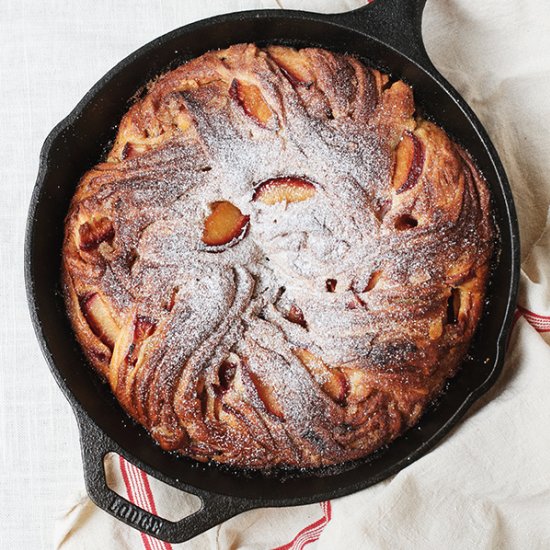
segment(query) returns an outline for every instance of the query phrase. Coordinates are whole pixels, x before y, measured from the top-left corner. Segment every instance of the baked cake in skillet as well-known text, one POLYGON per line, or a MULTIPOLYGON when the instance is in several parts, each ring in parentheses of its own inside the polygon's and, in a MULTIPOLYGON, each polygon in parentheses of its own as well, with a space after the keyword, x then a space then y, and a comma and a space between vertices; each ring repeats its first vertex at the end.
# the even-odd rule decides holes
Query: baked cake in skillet
POLYGON ((495 237, 487 185, 467 153, 436 125, 416 116, 412 89, 351 57, 313 48, 297 50, 280 46, 262 48, 246 44, 206 53, 155 80, 124 116, 108 158, 82 176, 67 216, 63 256, 63 274, 68 312, 77 338, 92 365, 108 383, 121 405, 162 447, 203 461, 210 460, 245 468, 310 467, 336 464, 366 456, 412 427, 461 364, 481 315, 495 237))

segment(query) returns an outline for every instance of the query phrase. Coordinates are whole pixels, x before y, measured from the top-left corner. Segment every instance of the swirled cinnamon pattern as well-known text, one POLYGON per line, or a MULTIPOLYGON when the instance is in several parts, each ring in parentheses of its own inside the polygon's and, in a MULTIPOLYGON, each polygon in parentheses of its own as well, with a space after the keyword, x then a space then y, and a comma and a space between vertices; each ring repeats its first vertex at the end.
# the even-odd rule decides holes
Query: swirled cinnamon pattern
POLYGON ((249 43, 207 53, 156 79, 124 116, 108 158, 83 175, 67 215, 63 257, 63 270, 67 307, 77 337, 92 365, 106 379, 121 405, 162 447, 201 460, 212 460, 250 469, 283 466, 313 467, 339 463, 367 455, 415 424, 424 410, 459 366, 481 315, 495 237, 487 186, 467 153, 435 125, 418 117, 410 87, 360 63, 356 58, 319 49, 259 48, 249 43))

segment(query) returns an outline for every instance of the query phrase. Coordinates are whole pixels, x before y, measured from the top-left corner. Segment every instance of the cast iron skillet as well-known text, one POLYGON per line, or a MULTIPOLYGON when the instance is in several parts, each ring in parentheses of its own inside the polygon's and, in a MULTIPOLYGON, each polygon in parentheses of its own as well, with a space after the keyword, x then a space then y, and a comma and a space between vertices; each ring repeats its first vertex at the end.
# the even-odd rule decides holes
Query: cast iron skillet
POLYGON ((89 495, 97 505, 128 524, 169 542, 182 542, 239 513, 254 508, 299 505, 343 496, 360 490, 392 475, 423 455, 447 434, 472 404, 494 383, 502 368, 504 348, 516 301, 519 264, 518 228, 512 196, 502 164, 481 123, 461 97, 437 71, 427 56, 421 37, 421 17, 426 0, 378 0, 373 4, 345 14, 329 15, 290 11, 253 11, 220 16, 189 25, 158 38, 124 59, 92 88, 66 119, 55 127, 42 147, 40 168, 30 205, 25 248, 26 284, 32 320, 44 354, 57 381, 73 407, 79 424, 86 484, 89 495), (240 42, 275 43, 316 46, 353 54, 413 85, 417 103, 423 114, 441 125, 472 154, 491 188, 496 221, 500 234, 500 253, 492 275, 486 309, 465 364, 435 408, 430 409, 417 426, 372 458, 323 476, 304 473, 282 481, 278 477, 248 476, 215 466, 199 465, 188 459, 162 451, 143 430, 128 419, 107 388, 91 370, 74 337, 66 315, 60 288, 60 254, 65 214, 80 176, 100 160, 135 92, 151 78, 207 51, 240 42), (143 510, 113 492, 106 486, 103 457, 112 450, 160 480, 200 497, 203 508, 178 522, 166 521, 143 510))

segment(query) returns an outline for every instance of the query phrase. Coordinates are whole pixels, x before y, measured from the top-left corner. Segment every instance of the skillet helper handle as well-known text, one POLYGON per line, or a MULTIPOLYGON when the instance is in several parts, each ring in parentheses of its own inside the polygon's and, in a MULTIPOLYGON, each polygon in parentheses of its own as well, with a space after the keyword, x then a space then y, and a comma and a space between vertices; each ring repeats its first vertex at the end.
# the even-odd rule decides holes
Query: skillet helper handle
POLYGON ((222 495, 213 495, 197 490, 190 491, 201 499, 201 506, 199 510, 176 522, 164 519, 140 507, 114 492, 107 485, 104 466, 104 457, 110 452, 119 452, 119 447, 85 416, 78 414, 80 430, 82 455, 86 488, 90 499, 99 507, 119 520, 136 529, 166 542, 175 543, 185 542, 230 518, 254 507, 249 502, 222 495))
POLYGON ((433 66, 426 51, 422 37, 422 15, 427 0, 375 0, 361 8, 339 15, 342 22, 351 27, 372 37, 404 54, 413 61, 424 66, 433 66))

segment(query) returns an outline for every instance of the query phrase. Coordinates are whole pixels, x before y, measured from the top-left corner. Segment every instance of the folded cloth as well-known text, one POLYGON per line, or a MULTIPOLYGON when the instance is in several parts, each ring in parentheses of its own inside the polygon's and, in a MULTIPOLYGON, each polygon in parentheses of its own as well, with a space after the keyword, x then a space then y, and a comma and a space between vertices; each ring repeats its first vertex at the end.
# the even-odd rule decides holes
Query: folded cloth
MULTIPOLYGON (((346 549, 461 548, 548 548, 550 537, 550 405, 550 254, 550 136, 546 127, 550 118, 550 4, 534 0, 430 0, 426 6, 424 32, 427 49, 436 66, 464 96, 485 125, 500 153, 512 185, 518 209, 522 241, 522 270, 520 298, 503 373, 495 386, 475 405, 464 420, 434 450, 393 477, 353 495, 328 502, 295 508, 254 510, 238 516, 182 545, 165 543, 131 529, 94 506, 83 492, 56 525, 56 548, 64 550, 155 549, 301 549, 307 546, 320 550, 346 549)), ((106 463, 109 482, 115 490, 139 505, 174 521, 196 508, 196 499, 162 484, 114 454, 106 463)), ((344 11, 363 5, 364 1, 290 1, 258 2, 258 7, 282 7, 324 11, 344 11)))

